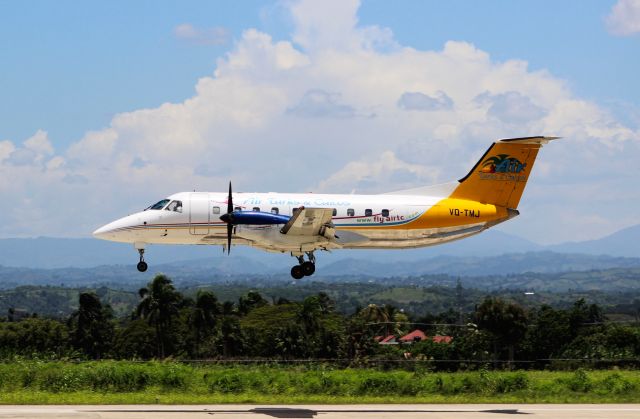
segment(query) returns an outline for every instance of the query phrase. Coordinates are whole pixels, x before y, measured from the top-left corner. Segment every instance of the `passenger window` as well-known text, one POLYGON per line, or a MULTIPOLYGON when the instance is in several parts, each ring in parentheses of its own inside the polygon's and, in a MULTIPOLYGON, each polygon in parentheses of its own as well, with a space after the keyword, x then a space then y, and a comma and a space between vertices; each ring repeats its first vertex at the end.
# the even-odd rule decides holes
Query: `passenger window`
POLYGON ((355 210, 353 208, 349 208, 348 210, 347 208, 347 216, 351 217, 355 216, 355 210))
POLYGON ((389 215, 389 210, 387 209, 383 209, 381 213, 382 216, 384 217, 388 217, 389 215))
POLYGON ((279 214, 279 208, 277 207, 272 207, 271 209, 271 213, 274 214, 279 214))
POLYGON ((212 209, 213 214, 220 214, 220 207, 216 206, 215 205, 212 209))
POLYGON ((182 213, 182 202, 180 201, 173 201, 164 209, 168 211, 178 212, 182 213))
POLYGON ((372 209, 365 209, 365 216, 367 216, 368 217, 373 215, 372 209))
POLYGON ((338 209, 334 208, 333 207, 332 216, 337 216, 337 210, 338 209))
POLYGON ((256 212, 260 212, 260 208, 258 207, 253 207, 253 211, 256 212))
POLYGON ((240 206, 236 206, 234 209, 234 211, 242 211, 242 208, 240 206))

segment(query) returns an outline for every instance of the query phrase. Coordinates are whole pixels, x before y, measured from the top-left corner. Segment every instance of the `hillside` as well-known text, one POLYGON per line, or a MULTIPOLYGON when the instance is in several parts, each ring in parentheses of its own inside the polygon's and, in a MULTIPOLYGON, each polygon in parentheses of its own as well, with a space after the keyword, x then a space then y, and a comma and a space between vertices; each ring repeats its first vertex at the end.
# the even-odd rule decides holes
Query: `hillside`
MULTIPOLYGON (((343 250, 332 252, 318 252, 319 267, 335 265, 336 269, 345 267, 353 271, 360 267, 371 270, 367 266, 375 266, 374 260, 386 263, 397 263, 396 268, 403 271, 415 269, 413 265, 421 266, 424 260, 447 256, 459 258, 490 258, 512 253, 548 252, 566 254, 603 255, 614 257, 640 258, 640 252, 637 245, 640 241, 640 224, 619 231, 601 239, 582 242, 572 242, 548 246, 543 246, 500 231, 491 229, 476 236, 442 245, 417 249, 395 250, 343 250), (411 268, 403 268, 401 263, 407 263, 411 268)), ((88 268, 106 265, 124 265, 133 266, 137 260, 137 254, 131 245, 104 241, 91 238, 69 239, 40 237, 23 239, 0 239, 0 265, 7 267, 26 267, 38 269, 75 268, 88 268)), ((292 261, 287 255, 266 253, 247 247, 233 247, 232 256, 223 257, 221 247, 205 246, 153 245, 147 249, 146 257, 152 268, 164 265, 199 259, 215 259, 216 263, 211 266, 228 275, 266 273, 273 274, 287 272, 292 261)), ((439 273, 441 264, 448 264, 447 259, 431 260, 439 273)), ((533 270, 540 271, 541 263, 531 262, 535 265, 533 270)), ((583 261, 589 270, 592 265, 583 257, 583 261)), ((556 266, 557 260, 551 260, 547 265, 556 266)), ((429 268, 421 268, 418 272, 430 272, 429 268)), ((517 271, 527 271, 523 264, 517 271)), ((568 270, 574 270, 574 266, 568 266, 568 270)), ((593 268, 603 268, 596 264, 593 268)))

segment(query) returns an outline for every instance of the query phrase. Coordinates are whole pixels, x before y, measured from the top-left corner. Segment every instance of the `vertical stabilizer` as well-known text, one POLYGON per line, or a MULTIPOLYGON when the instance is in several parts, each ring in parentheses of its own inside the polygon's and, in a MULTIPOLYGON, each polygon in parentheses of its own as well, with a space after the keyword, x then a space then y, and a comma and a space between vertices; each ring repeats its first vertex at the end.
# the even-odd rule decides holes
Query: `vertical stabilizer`
POLYGON ((539 150, 543 145, 559 137, 539 137, 504 139, 494 142, 492 145, 468 174, 463 178, 459 180, 459 184, 450 196, 452 198, 476 201, 485 204, 491 204, 502 207, 516 209, 521 197, 532 169, 539 150))

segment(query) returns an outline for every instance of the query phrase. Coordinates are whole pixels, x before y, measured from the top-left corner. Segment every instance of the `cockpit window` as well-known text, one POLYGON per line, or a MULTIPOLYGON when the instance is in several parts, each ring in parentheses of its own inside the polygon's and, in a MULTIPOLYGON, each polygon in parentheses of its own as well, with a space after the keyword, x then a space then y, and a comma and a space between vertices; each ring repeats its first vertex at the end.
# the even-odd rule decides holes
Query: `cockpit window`
POLYGON ((164 209, 168 211, 178 212, 182 212, 182 202, 180 201, 171 201, 171 203, 164 209))
POLYGON ((155 210, 161 210, 166 204, 170 202, 170 200, 168 199, 164 199, 160 201, 146 209, 155 210))

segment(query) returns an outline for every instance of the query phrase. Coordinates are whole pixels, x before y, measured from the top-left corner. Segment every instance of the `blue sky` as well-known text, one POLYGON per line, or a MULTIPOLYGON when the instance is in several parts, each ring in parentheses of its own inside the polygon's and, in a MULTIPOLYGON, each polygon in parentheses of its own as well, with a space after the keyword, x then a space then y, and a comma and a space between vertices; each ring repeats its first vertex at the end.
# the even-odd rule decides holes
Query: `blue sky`
MULTIPOLYGON (((569 143, 548 151, 550 164, 575 155, 574 171, 563 168, 561 185, 545 165, 530 192, 529 211, 546 211, 536 224, 533 215, 507 231, 541 242, 595 238, 640 221, 633 208, 640 204, 636 188, 620 177, 637 174, 640 115, 640 22, 640 0, 510 1, 379 1, 258 1, 224 2, 198 1, 24 2, 0 0, 0 158, 6 174, 20 176, 25 183, 0 186, 0 193, 19 203, 0 236, 64 235, 85 236, 95 225, 173 191, 195 187, 217 189, 230 177, 245 183, 247 189, 379 192, 395 186, 388 179, 403 180, 399 188, 457 178, 494 137, 536 133, 569 135, 569 143), (262 163, 256 156, 234 152, 244 167, 230 164, 218 152, 225 144, 250 143, 258 154, 264 142, 285 151, 302 136, 325 160, 303 179, 291 177, 299 169, 286 152, 270 157, 282 170, 272 176, 250 176, 262 163), (86 213, 74 228, 62 229, 32 219, 45 217, 53 199, 67 200, 80 192, 88 197, 86 213), (403 90, 435 97, 442 93, 456 105, 449 112, 400 112, 395 105, 403 90), (144 187, 165 167, 174 167, 181 175, 164 184, 145 187, 138 197, 132 197, 131 175, 144 187), (192 160, 150 152, 157 140, 178 143, 192 160), (596 153, 631 168, 624 172, 594 169, 596 153), (590 196, 615 192, 623 196, 614 214, 609 195, 587 209, 581 203, 590 196), (122 171, 108 182, 91 168, 118 166, 122 171), (90 205, 107 195, 117 199, 100 212, 90 205), (344 143, 371 136, 365 149, 344 147, 344 143), (506 104, 520 110, 520 115, 490 113, 506 104), (437 153, 461 161, 448 165, 428 157, 437 153), (545 235, 540 229, 546 225, 568 226, 545 235), (478 117, 479 97, 486 97, 485 114, 478 117), (551 203, 554 186, 565 201, 551 203), (108 144, 110 158, 95 157, 108 144), (383 77, 368 88, 359 81, 383 77), (348 109, 349 119, 335 114, 335 109, 348 109), (394 121, 403 121, 406 131, 395 130, 394 121), (460 80, 449 79, 437 69, 441 68, 460 80), (309 113, 309 100, 320 100, 309 113), (362 164, 364 175, 351 173, 362 164)), ((62 225, 72 218, 59 218, 62 225)))

